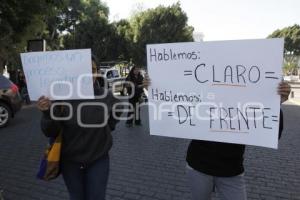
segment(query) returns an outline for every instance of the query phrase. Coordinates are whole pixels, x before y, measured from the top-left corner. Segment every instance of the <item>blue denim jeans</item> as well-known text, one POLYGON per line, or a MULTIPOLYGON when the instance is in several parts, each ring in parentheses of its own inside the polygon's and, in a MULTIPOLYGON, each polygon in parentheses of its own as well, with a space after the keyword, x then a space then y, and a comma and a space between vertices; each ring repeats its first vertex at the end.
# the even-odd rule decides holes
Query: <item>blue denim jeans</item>
POLYGON ((70 162, 64 161, 61 164, 61 168, 63 177, 70 196, 70 200, 105 200, 105 195, 109 172, 109 156, 107 155, 86 166, 79 163, 70 162))

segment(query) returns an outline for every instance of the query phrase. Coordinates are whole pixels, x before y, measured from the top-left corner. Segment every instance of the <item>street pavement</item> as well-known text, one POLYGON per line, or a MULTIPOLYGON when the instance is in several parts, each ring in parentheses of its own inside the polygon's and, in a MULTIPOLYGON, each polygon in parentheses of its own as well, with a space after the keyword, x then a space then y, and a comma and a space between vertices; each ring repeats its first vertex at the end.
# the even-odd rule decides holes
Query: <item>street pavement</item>
MULTIPOLYGON (((190 200, 190 192, 185 175, 185 155, 189 140, 154 136, 149 135, 146 109, 142 109, 143 127, 126 128, 124 122, 119 123, 117 129, 113 132, 114 144, 110 154, 111 168, 107 193, 107 200, 190 200)), ((20 112, 7 128, 0 129, 0 187, 4 190, 3 195, 5 200, 59 200, 68 199, 68 194, 61 178, 48 182, 40 181, 35 178, 41 156, 47 141, 40 129, 40 112, 32 106, 27 106, 20 112)), ((283 105, 285 121, 285 127, 278 150, 249 146, 246 151, 245 158, 245 175, 249 200, 300 200, 300 107, 292 104, 283 105)))

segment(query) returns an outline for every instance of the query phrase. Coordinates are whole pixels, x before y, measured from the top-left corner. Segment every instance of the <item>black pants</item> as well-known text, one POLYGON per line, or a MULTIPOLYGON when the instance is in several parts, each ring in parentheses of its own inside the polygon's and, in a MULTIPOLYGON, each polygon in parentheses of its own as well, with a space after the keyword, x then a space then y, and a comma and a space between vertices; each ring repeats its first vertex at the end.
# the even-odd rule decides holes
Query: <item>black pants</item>
POLYGON ((141 124, 140 114, 139 97, 134 96, 133 98, 129 99, 129 103, 133 106, 133 112, 128 112, 127 117, 128 118, 126 123, 129 124, 133 124, 133 120, 135 120, 135 124, 141 124))

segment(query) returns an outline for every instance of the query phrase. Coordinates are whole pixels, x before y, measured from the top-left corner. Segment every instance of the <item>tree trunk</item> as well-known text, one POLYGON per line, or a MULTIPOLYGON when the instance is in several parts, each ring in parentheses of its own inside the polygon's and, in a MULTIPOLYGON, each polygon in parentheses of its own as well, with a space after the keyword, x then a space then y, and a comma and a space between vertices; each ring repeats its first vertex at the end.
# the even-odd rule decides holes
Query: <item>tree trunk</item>
POLYGON ((4 72, 5 63, 3 59, 0 58, 0 74, 3 74, 4 72))

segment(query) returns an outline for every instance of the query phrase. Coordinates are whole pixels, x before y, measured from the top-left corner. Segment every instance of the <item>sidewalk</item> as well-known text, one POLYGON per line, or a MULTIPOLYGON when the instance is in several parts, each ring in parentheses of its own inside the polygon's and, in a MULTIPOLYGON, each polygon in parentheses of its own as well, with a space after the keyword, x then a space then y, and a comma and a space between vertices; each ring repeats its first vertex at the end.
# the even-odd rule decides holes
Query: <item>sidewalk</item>
POLYGON ((289 99, 290 102, 296 105, 300 106, 300 99, 289 99))

